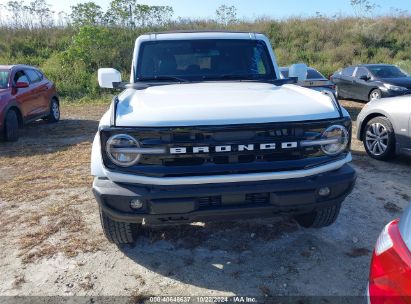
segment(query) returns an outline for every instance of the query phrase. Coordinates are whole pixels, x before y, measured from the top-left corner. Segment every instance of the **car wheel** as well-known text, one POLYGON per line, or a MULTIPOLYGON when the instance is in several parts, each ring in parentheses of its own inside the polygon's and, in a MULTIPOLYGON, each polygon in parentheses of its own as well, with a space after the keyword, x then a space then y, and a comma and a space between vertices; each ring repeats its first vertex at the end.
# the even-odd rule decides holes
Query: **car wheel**
POLYGON ((380 90, 379 89, 375 89, 371 91, 369 95, 369 101, 381 99, 382 98, 382 94, 380 90))
POLYGON ((17 141, 19 137, 19 124, 17 114, 15 111, 11 110, 7 112, 5 120, 4 136, 6 141, 17 141))
POLYGON ((376 117, 367 122, 362 135, 364 147, 369 156, 375 159, 380 160, 387 160, 392 158, 395 154, 395 134, 392 125, 389 120, 385 117, 376 117))
POLYGON ((54 123, 59 121, 60 119, 60 108, 58 100, 55 98, 53 98, 50 104, 50 113, 46 118, 46 120, 50 123, 54 123))
POLYGON ((309 213, 298 215, 295 218, 300 225, 306 228, 318 228, 325 227, 329 226, 335 222, 338 217, 340 210, 341 205, 340 204, 317 209, 309 213))
POLYGON ((103 231, 106 237, 110 242, 118 245, 123 244, 131 244, 135 243, 141 229, 141 225, 136 224, 132 223, 121 222, 113 220, 108 216, 106 215, 104 211, 100 209, 100 218, 103 231))

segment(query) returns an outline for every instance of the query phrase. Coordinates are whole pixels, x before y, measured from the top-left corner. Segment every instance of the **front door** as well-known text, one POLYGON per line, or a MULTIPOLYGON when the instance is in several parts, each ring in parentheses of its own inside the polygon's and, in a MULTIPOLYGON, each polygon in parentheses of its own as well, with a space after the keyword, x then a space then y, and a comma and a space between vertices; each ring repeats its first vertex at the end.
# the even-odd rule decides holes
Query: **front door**
POLYGON ((349 67, 342 70, 339 83, 337 85, 338 87, 339 95, 344 97, 347 98, 352 98, 352 87, 354 82, 354 78, 353 76, 355 68, 356 67, 349 67))
POLYGON ((371 78, 371 75, 367 69, 363 67, 358 67, 356 70, 354 84, 352 92, 353 94, 353 98, 361 100, 368 101, 369 99, 369 94, 372 89, 372 86, 370 82, 371 78), (368 77, 368 80, 361 79, 361 77, 368 77))
POLYGON ((28 119, 35 115, 36 106, 38 102, 38 94, 32 92, 32 86, 29 79, 23 69, 18 70, 14 73, 13 80, 13 94, 18 104, 20 109, 21 109, 24 120, 28 119), (25 88, 16 88, 15 85, 19 82, 25 82, 29 83, 29 87, 25 88))

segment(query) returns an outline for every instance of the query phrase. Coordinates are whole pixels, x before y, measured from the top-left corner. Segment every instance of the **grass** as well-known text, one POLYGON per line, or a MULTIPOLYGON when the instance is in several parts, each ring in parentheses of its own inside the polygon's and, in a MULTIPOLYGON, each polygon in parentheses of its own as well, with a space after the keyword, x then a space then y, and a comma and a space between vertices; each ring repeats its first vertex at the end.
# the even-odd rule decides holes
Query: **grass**
POLYGON ((94 252, 101 249, 105 242, 101 231, 95 232, 90 227, 92 221, 98 219, 98 212, 90 190, 92 182, 90 174, 90 158, 92 141, 98 125, 97 121, 107 108, 107 104, 97 102, 90 105, 78 105, 62 104, 63 115, 62 121, 56 124, 48 124, 40 121, 30 125, 25 128, 19 141, 15 143, 0 143, 0 170, 5 173, 0 179, 2 186, 0 190, 0 220, 2 224, 0 230, 2 239, 15 239, 10 235, 14 232, 17 236, 16 242, 20 251, 19 255, 24 263, 34 262, 45 257, 50 257, 60 252, 68 256, 73 256, 83 252, 94 252), (93 215, 95 219, 88 219, 89 214, 93 215))
POLYGON ((97 86, 97 69, 104 67, 114 67, 123 73, 123 80, 128 78, 135 39, 142 34, 157 31, 190 30, 220 30, 262 32, 268 37, 277 56, 278 64, 283 66, 298 62, 304 62, 318 69, 325 75, 329 75, 342 68, 352 64, 381 62, 397 64, 407 70, 411 69, 411 41, 408 36, 411 29, 411 19, 409 15, 370 18, 338 17, 334 18, 319 17, 303 18, 294 17, 278 20, 263 18, 252 20, 241 20, 225 26, 212 20, 183 20, 171 22, 165 26, 128 28, 107 26, 59 27, 40 29, 14 29, 0 26, 0 63, 21 63, 39 66, 51 80, 55 82, 61 96, 72 102, 91 102, 93 98, 104 99, 104 92, 97 86))

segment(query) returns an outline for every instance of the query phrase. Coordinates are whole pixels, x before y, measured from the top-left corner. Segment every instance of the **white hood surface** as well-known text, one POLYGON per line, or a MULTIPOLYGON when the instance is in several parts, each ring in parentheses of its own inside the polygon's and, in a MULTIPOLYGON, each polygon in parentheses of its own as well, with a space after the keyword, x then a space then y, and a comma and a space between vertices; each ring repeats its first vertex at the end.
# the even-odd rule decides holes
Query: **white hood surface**
POLYGON ((127 89, 120 95, 116 113, 116 126, 125 127, 162 127, 242 124, 303 121, 338 118, 339 113, 330 97, 319 92, 293 85, 276 86, 271 84, 250 82, 204 82, 200 83, 194 83, 154 86, 144 90, 127 89))

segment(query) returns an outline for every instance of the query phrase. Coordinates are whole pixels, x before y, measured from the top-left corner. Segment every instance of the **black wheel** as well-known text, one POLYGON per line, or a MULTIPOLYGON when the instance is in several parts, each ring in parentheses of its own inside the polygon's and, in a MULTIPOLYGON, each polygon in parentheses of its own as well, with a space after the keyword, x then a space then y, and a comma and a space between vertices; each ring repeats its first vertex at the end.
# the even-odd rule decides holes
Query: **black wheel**
POLYGON ((381 99, 382 98, 382 94, 380 90, 379 89, 375 89, 371 91, 369 95, 369 101, 381 99))
POLYGON ((5 119, 4 130, 4 139, 7 141, 17 141, 19 137, 19 124, 17 114, 14 110, 9 110, 6 115, 5 119))
POLYGON ((46 118, 47 121, 51 123, 54 123, 59 121, 60 119, 60 108, 58 100, 55 98, 54 97, 51 101, 50 106, 50 113, 46 118))
POLYGON ((369 156, 375 159, 380 160, 388 160, 394 157, 395 153, 395 134, 392 125, 389 120, 385 117, 376 117, 367 122, 362 135, 363 142, 365 149, 369 156))
POLYGON ((100 209, 100 218, 102 227, 105 235, 110 242, 116 244, 133 244, 136 240, 140 231, 140 225, 136 224, 115 221, 110 218, 100 209))
POLYGON ((339 214, 340 209, 341 205, 333 205, 335 206, 326 207, 319 209, 317 209, 309 213, 298 215, 295 218, 300 225, 306 228, 318 228, 325 227, 329 226, 335 222, 339 214))

